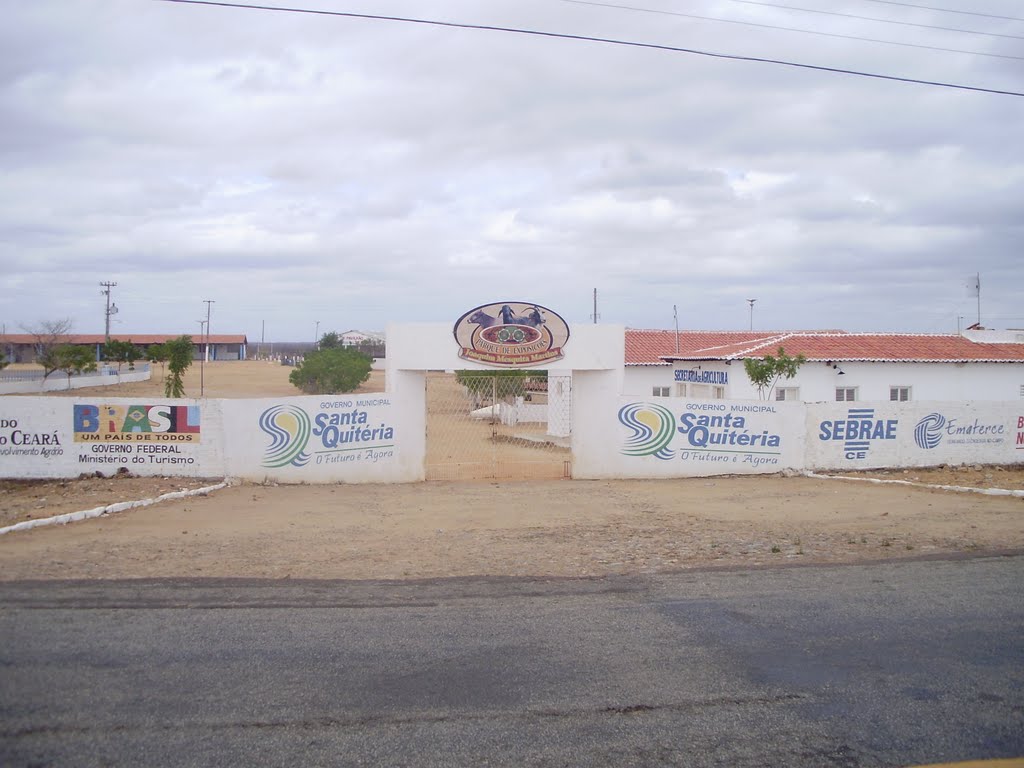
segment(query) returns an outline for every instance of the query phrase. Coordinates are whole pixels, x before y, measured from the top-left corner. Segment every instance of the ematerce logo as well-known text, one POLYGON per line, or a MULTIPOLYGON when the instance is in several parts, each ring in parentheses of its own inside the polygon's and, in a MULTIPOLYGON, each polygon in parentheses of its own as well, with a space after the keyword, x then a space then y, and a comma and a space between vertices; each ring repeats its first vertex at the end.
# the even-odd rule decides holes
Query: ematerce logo
POLYGON ((272 439, 265 451, 262 466, 270 468, 279 468, 289 465, 301 467, 310 461, 310 457, 305 451, 312 432, 311 421, 308 415, 302 408, 292 405, 279 405, 266 409, 259 418, 259 427, 272 439))
POLYGON ((943 429, 946 425, 946 418, 941 414, 937 413, 933 413, 926 416, 919 421, 915 427, 914 432, 914 440, 918 447, 927 450, 935 449, 942 442, 943 429))

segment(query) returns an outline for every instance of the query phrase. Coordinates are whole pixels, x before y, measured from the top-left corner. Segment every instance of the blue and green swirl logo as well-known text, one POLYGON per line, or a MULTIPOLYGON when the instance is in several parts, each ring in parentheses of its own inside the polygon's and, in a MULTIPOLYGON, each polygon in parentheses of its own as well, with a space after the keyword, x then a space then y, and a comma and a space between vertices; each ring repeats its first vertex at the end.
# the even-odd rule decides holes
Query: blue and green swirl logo
POLYGON ((290 464, 299 467, 304 466, 311 457, 304 452, 311 435, 311 422, 307 413, 297 406, 285 405, 276 405, 264 411, 259 418, 259 426, 272 440, 265 452, 262 467, 279 468, 290 464))
POLYGON ((673 451, 667 447, 673 438, 675 418, 672 412, 663 406, 646 403, 631 403, 621 408, 618 415, 620 422, 633 433, 625 440, 621 453, 627 456, 646 456, 651 455, 663 460, 672 459, 673 451))

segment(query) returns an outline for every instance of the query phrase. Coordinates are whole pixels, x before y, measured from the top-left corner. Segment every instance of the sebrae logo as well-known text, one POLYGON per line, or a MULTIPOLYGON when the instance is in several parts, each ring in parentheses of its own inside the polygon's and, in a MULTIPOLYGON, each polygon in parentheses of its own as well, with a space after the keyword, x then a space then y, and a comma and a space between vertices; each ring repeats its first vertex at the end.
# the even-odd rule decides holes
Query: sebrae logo
POLYGON ((867 459, 873 441, 890 441, 896 439, 898 423, 898 419, 877 419, 873 408, 849 408, 846 419, 828 420, 819 423, 819 441, 843 441, 843 455, 847 460, 867 459))
POLYGON ((455 324, 453 332, 460 349, 459 356, 468 360, 499 367, 529 367, 560 359, 564 356, 563 348, 569 337, 569 326, 558 314, 537 304, 526 302, 498 302, 477 307, 463 314, 455 324))
POLYGON ((624 442, 621 454, 628 456, 643 456, 652 455, 664 461, 673 458, 673 452, 668 446, 674 435, 675 429, 674 425, 675 419, 673 413, 663 406, 646 403, 632 403, 620 408, 618 415, 619 421, 632 432, 624 442))
POLYGON ((303 409, 292 405, 276 405, 264 411, 259 418, 259 426, 271 439, 270 445, 266 448, 262 466, 270 468, 278 468, 290 465, 300 467, 308 463, 310 457, 305 451, 312 432, 310 417, 303 409))

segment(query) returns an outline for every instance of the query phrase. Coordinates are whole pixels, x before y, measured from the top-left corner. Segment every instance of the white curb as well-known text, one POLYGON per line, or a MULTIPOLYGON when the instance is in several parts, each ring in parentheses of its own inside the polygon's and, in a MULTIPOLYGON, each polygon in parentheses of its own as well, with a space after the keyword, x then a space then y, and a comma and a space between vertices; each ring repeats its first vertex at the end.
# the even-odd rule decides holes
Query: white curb
POLYGON ((62 525, 67 523, 111 514, 133 508, 147 506, 164 501, 183 499, 191 496, 206 495, 214 491, 228 487, 229 483, 225 481, 215 485, 195 489, 172 492, 153 498, 127 502, 121 502, 101 507, 44 518, 35 519, 24 521, 8 526, 0 528, 0 535, 47 525, 62 525))
POLYGON ((932 489, 997 496, 1008 496, 1024 498, 1024 490, 992 489, 943 485, 935 485, 911 481, 829 475, 819 474, 808 471, 803 474, 808 477, 820 479, 845 480, 865 482, 880 484, 895 484, 932 489))

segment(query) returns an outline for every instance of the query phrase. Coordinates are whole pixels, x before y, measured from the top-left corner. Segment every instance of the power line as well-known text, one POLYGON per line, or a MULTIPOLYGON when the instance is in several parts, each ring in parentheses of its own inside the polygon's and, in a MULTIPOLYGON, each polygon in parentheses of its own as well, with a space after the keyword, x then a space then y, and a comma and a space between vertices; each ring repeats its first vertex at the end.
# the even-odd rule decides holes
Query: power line
POLYGON ((1024 92, 1019 92, 911 78, 766 58, 720 53, 666 45, 528 29, 441 21, 417 18, 358 13, 222 2, 214 0, 157 0, 155 1, 183 4, 284 12, 407 23, 451 28, 512 33, 540 37, 602 43, 615 45, 698 55, 715 58, 762 63, 884 80, 1009 96, 1024 97, 1024 92))
POLYGON ((889 5, 899 6, 932 11, 957 14, 1011 21, 1024 21, 1024 18, 1012 17, 973 11, 968 11, 935 7, 901 2, 894 0, 863 0, 866 2, 872 2, 889 5))
POLYGON ((837 38, 938 51, 1017 60, 1024 60, 1024 57, 984 52, 972 51, 920 44, 886 40, 857 36, 754 22, 693 14, 609 3, 596 0, 560 0, 568 3, 680 17, 717 22, 794 32, 837 38))
POLYGON ((1013 39, 1024 39, 1024 36, 979 31, 947 27, 895 20, 864 16, 840 12, 798 7, 772 3, 759 0, 730 0, 729 1, 741 4, 773 8, 832 16, 911 27, 944 31, 1013 39))

